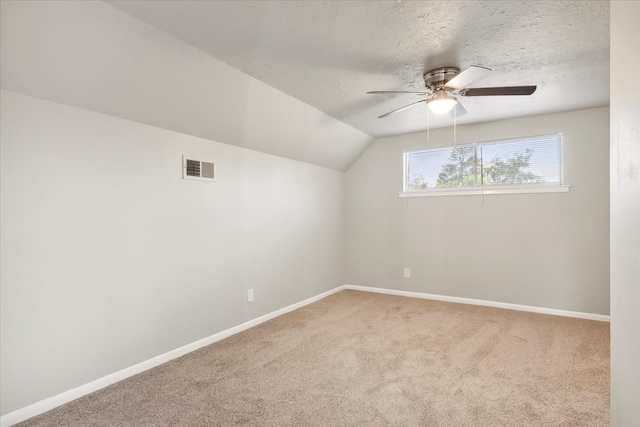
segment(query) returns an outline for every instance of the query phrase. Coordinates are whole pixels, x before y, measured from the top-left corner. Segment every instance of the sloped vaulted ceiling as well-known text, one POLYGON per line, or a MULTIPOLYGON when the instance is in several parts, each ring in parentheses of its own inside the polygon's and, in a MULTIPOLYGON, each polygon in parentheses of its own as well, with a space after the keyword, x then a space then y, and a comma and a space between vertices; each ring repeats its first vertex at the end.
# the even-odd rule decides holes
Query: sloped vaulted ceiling
POLYGON ((1 1, 1 84, 4 89, 38 97, 216 141, 343 171, 355 160, 371 141, 372 137, 230 66, 162 31, 102 2, 96 1, 1 1))
MULTIPOLYGON (((344 171, 374 138, 423 130, 428 126, 424 104, 385 119, 376 119, 381 114, 416 100, 415 95, 374 96, 364 94, 370 90, 419 90, 424 87, 420 76, 433 67, 483 65, 494 70, 471 86, 538 85, 538 91, 531 97, 464 98, 463 102, 469 113, 458 120, 459 124, 609 105, 609 2, 598 1, 290 1, 114 1, 106 2, 46 1, 2 1, 1 88, 41 97, 189 134, 344 171)), ((451 126, 451 116, 431 116, 431 127, 451 126)))
MULTIPOLYGON (((473 86, 539 85, 537 92, 531 97, 464 98, 463 102, 469 112, 458 123, 480 122, 513 117, 603 106, 609 103, 609 3, 605 1, 445 1, 163 1, 111 1, 113 5, 180 38, 238 69, 370 135, 378 137, 423 130, 427 124, 424 104, 385 119, 376 119, 381 114, 419 99, 415 95, 377 96, 364 94, 371 90, 420 90, 424 88, 421 77, 425 71, 436 67, 481 65, 494 69, 491 74, 475 82, 473 86)), ((451 116, 431 117, 431 127, 451 126, 451 116)))

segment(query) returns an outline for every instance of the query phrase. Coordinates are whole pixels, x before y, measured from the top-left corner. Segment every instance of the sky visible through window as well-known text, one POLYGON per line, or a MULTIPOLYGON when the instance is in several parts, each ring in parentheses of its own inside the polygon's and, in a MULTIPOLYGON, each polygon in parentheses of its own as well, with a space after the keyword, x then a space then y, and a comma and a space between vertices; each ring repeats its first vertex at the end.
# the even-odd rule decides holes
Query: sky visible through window
POLYGON ((561 163, 560 150, 561 139, 559 134, 492 142, 477 143, 472 145, 442 148, 407 153, 407 181, 405 185, 407 191, 417 191, 436 188, 471 187, 482 184, 487 185, 548 184, 561 184, 561 163))

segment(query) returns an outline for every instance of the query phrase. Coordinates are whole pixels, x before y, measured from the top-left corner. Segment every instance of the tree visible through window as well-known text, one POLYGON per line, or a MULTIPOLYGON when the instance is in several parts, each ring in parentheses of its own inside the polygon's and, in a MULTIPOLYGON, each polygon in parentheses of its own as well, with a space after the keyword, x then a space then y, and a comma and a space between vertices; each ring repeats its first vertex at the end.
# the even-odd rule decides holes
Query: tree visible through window
POLYGON ((475 173, 474 160, 475 156, 474 151, 472 146, 452 148, 448 163, 442 165, 435 187, 440 188, 461 187, 474 186, 476 177, 475 173))
POLYGON ((560 134, 512 140, 480 143, 452 148, 442 148, 406 153, 405 191, 423 191, 431 189, 454 188, 464 188, 484 186, 524 185, 535 184, 561 184, 561 143, 560 134))

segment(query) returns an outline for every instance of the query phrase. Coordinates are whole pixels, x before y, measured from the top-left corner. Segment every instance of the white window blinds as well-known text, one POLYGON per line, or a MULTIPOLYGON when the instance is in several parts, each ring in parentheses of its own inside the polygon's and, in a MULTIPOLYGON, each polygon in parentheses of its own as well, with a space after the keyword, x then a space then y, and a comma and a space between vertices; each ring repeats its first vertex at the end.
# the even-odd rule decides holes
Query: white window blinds
POLYGON ((550 135, 477 143, 470 145, 417 151, 405 153, 405 191, 410 192, 438 189, 473 188, 490 186, 537 185, 562 185, 561 134, 550 135))

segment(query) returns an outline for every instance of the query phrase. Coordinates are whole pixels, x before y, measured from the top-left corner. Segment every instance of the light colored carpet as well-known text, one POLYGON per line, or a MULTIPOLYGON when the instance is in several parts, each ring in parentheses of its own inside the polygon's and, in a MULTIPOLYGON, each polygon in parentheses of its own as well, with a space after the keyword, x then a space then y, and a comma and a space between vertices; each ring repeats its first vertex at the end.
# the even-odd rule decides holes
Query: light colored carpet
POLYGON ((353 291, 344 291, 53 410, 21 424, 25 426, 130 426, 197 425, 304 426, 604 426, 609 424, 609 327, 607 323, 353 291))

